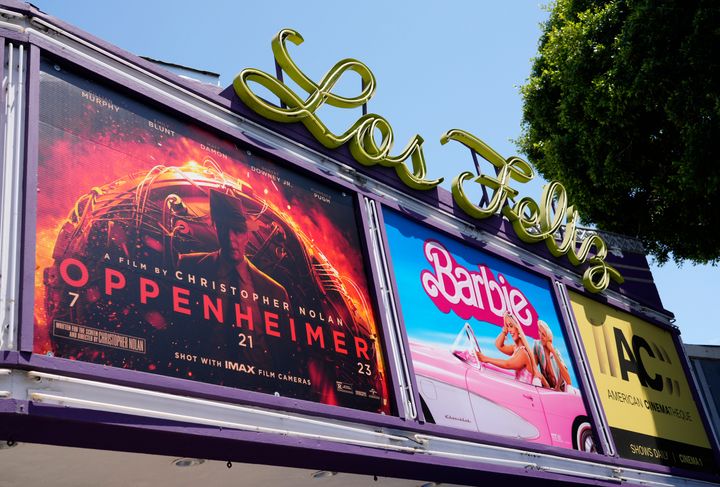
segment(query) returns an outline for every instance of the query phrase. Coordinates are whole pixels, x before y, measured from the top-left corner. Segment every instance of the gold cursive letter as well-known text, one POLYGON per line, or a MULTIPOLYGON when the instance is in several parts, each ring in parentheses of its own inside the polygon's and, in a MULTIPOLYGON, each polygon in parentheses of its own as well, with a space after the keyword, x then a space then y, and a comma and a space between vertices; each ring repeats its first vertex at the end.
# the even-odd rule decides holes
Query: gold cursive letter
POLYGON ((418 135, 412 138, 404 150, 396 156, 389 155, 395 142, 392 127, 384 118, 376 114, 362 115, 347 131, 339 135, 333 134, 315 113, 324 104, 342 108, 357 108, 366 103, 374 94, 376 85, 374 76, 367 66, 357 60, 345 59, 338 62, 325 74, 319 83, 315 83, 302 72, 290 57, 285 44, 286 39, 299 46, 303 41, 302 36, 294 30, 284 29, 279 32, 272 41, 272 49, 277 63, 290 78, 309 94, 305 101, 278 79, 262 71, 252 68, 243 70, 233 81, 234 90, 243 102, 257 113, 268 119, 285 123, 301 122, 321 144, 330 149, 334 149, 348 142, 351 154, 356 161, 367 166, 380 165, 394 169, 403 183, 414 190, 426 190, 434 188, 442 182, 442 178, 433 180, 427 179, 426 165, 422 147, 423 139, 418 135), (362 93, 355 97, 345 97, 332 93, 332 89, 346 71, 353 71, 361 77, 363 85, 362 93), (249 86, 250 82, 258 83, 277 96, 285 107, 274 105, 255 94, 249 86), (409 157, 412 163, 412 171, 404 163, 409 157), (380 135, 380 144, 375 141, 376 130, 380 135))

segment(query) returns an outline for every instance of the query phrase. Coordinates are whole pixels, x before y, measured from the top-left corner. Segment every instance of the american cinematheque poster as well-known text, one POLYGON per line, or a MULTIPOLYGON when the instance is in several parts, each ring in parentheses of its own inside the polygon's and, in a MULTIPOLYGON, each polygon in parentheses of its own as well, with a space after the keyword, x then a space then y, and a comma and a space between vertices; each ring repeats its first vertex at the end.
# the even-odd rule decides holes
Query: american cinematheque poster
POLYGON ((37 262, 34 351, 41 354, 375 412, 390 413, 388 386, 379 328, 368 288, 353 195, 290 170, 143 103, 77 75, 53 63, 43 62, 40 89, 40 147, 37 200, 37 262))
POLYGON ((607 421, 619 456, 629 459, 708 472, 717 471, 718 465, 689 382, 671 332, 630 314, 594 300, 575 292, 569 292, 569 298, 607 421))
POLYGON ((592 452, 597 450, 592 425, 586 409, 552 293, 550 281, 411 220, 396 212, 388 210, 383 212, 403 319, 409 342, 423 413, 426 420, 444 426, 543 444, 592 452))

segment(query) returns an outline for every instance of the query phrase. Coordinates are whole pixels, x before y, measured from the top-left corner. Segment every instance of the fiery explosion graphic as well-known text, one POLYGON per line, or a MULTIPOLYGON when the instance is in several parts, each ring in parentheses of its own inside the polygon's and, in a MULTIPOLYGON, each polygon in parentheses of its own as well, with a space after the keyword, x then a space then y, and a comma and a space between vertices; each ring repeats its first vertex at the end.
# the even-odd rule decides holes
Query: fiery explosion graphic
MULTIPOLYGON (((124 258, 126 262, 142 262, 158 269, 174 269, 179 254, 217 249, 217 239, 209 213, 208 194, 212 189, 243 199, 253 221, 248 256, 255 265, 287 288, 291 303, 310 304, 326 316, 336 317, 336 330, 349 338, 360 337, 371 344, 369 351, 375 370, 371 378, 361 377, 364 386, 380 399, 377 411, 389 412, 387 382, 379 335, 368 290, 352 198, 260 158, 248 156, 232 144, 189 125, 182 125, 183 134, 145 114, 129 124, 106 115, 121 108, 103 98, 79 90, 82 96, 81 117, 70 124, 57 122, 55 113, 41 113, 41 134, 36 234, 36 294, 34 352, 154 372, 165 365, 157 361, 116 363, 112 352, 99 347, 59 348, 52 324, 59 319, 98 317, 110 324, 138 316, 159 334, 167 331, 170 320, 163 309, 145 309, 140 316, 135 305, 123 307, 112 301, 92 279, 83 291, 80 307, 67 310, 67 283, 62 283, 60 264, 66 258, 91 261, 90 272, 102 265, 102 255, 124 258), (343 199, 344 209, 334 208, 343 199)), ((358 383, 354 360, 324 359, 306 363, 315 390, 319 390, 320 400, 328 404, 353 405, 338 394, 334 382, 358 383)), ((182 376, 196 378, 190 368, 182 376)))

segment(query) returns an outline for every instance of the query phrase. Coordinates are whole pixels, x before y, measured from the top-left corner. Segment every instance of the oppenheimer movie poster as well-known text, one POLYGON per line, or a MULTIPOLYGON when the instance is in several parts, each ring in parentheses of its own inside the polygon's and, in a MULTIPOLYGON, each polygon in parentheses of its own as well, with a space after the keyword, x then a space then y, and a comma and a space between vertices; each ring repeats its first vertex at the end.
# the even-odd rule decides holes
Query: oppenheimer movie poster
POLYGON ((390 402, 379 326, 374 314, 364 262, 354 195, 294 172, 223 139, 50 62, 43 62, 40 89, 40 143, 37 202, 37 265, 34 352, 42 354, 376 412, 390 413, 390 402))

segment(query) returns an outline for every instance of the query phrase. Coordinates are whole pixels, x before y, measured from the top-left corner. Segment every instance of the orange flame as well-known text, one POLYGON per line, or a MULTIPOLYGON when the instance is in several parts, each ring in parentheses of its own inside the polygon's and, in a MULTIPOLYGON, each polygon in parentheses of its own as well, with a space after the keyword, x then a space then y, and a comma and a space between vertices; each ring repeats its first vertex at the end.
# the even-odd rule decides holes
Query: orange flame
MULTIPOLYGON (((346 225, 342 228, 328 216, 328 203, 314 198, 308 189, 293 192, 292 184, 310 183, 304 177, 291 174, 284 179, 285 169, 259 160, 258 166, 280 176, 272 177, 252 170, 246 155, 235 147, 199 130, 197 136, 212 140, 213 147, 220 147, 219 151, 188 137, 180 136, 159 139, 157 135, 143 127, 131 133, 120 133, 118 128, 112 128, 103 133, 92 132, 88 124, 87 133, 73 134, 41 124, 40 161, 38 175, 39 184, 37 196, 35 304, 35 339, 34 349, 38 354, 51 351, 49 326, 46 321, 44 308, 45 292, 42 270, 53 265, 52 254, 56 239, 71 210, 79 199, 93 189, 140 171, 145 172, 158 165, 184 167, 191 171, 201 170, 201 163, 209 158, 217 162, 227 176, 249 183, 292 226, 301 230, 319 248, 341 276, 354 282, 358 288, 348 289, 355 306, 369 321, 365 324, 374 336, 379 336, 370 299, 359 235, 356 228, 346 225)), ((379 385, 387 398, 387 383, 383 380, 379 385)), ((384 364, 379 361, 380 375, 384 376, 384 364)), ((158 321, 154 326, 163 327, 158 321)))

